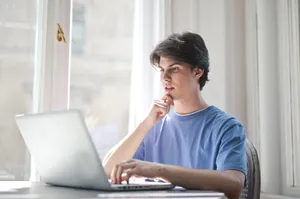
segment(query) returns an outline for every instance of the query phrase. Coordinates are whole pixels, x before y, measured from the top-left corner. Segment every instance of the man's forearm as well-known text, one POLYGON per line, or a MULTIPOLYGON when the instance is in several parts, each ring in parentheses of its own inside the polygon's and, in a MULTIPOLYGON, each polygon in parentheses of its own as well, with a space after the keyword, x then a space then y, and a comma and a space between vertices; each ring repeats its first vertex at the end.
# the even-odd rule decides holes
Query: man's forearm
POLYGON ((118 164, 121 162, 132 158, 137 149, 145 136, 152 126, 146 121, 143 121, 136 129, 133 133, 128 135, 123 139, 115 146, 109 152, 105 157, 103 160, 103 164, 106 174, 109 176, 112 169, 114 165, 118 164))
POLYGON ((206 170, 192 169, 174 166, 168 165, 161 165, 161 167, 159 170, 159 177, 164 179, 170 182, 175 185, 181 186, 187 189, 208 190, 212 190, 221 192, 225 193, 226 196, 231 199, 238 199, 240 195, 241 191, 243 187, 244 181, 241 180, 241 178, 237 178, 226 171, 224 172, 212 170, 206 170))

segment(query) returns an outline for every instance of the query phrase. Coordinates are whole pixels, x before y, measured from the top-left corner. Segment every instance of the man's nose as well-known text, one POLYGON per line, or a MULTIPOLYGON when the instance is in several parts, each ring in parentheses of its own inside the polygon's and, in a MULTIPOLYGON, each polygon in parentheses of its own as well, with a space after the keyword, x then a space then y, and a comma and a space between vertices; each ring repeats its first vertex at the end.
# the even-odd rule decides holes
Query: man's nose
POLYGON ((171 78, 167 71, 166 71, 162 73, 162 79, 164 82, 168 82, 172 79, 171 78))

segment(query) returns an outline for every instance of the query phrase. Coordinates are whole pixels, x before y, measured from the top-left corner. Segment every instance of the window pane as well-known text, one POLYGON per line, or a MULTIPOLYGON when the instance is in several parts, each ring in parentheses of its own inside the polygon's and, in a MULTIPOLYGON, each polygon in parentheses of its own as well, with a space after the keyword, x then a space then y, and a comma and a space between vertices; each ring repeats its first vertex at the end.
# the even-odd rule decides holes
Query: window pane
POLYGON ((95 142, 98 152, 102 158, 109 149, 122 137, 127 133, 128 129, 129 104, 130 86, 132 48, 133 26, 134 0, 107 0, 95 1, 73 0, 72 39, 71 77, 70 100, 70 108, 79 108, 83 112, 91 134, 95 142))
POLYGON ((30 158, 29 153, 19 132, 15 123, 14 116, 20 113, 26 113, 31 112, 32 108, 34 66, 35 34, 37 4, 37 0, 1 0, 0 3, 0 111, 0 180, 28 180, 30 172, 30 158))

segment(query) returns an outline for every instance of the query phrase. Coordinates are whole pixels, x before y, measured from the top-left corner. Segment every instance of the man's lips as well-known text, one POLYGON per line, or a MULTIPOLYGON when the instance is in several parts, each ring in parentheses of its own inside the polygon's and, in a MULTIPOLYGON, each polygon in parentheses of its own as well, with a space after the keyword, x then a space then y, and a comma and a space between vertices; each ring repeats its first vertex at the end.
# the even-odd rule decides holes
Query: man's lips
POLYGON ((165 88, 166 91, 170 91, 174 89, 174 87, 165 87, 165 88))

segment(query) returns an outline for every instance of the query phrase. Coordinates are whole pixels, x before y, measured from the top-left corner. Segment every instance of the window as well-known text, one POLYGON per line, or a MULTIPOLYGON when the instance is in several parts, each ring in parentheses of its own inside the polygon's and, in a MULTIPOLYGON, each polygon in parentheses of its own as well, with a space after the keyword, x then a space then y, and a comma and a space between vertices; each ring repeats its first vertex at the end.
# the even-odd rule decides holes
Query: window
POLYGON ((247 1, 254 9, 250 10, 249 5, 246 6, 248 14, 252 13, 248 19, 247 34, 249 38, 253 38, 248 44, 248 52, 247 56, 253 57, 249 64, 249 68, 253 75, 249 79, 251 84, 252 90, 250 90, 248 99, 252 100, 251 108, 256 108, 250 116, 252 121, 252 128, 256 142, 259 146, 262 183, 262 198, 280 198, 284 196, 300 197, 300 169, 300 133, 299 117, 300 109, 300 94, 299 90, 300 80, 299 59, 300 55, 299 30, 299 0, 265 1, 247 1), (248 33, 252 30, 256 30, 251 33, 248 33))
POLYGON ((37 0, 25 0, 21 1, 15 0, 2 0, 0 3, 0 97, 0 158, 0 180, 28 180, 30 173, 30 155, 20 134, 15 124, 14 115, 21 113, 28 113, 32 111, 34 70, 36 26, 36 22, 37 0))
POLYGON ((129 104, 131 76, 133 26, 134 0, 110 1, 112 0, 93 1, 73 0, 73 26, 72 33, 73 37, 72 46, 71 65, 70 88, 70 108, 77 108, 83 111, 87 124, 101 158, 105 155, 108 150, 125 135, 128 131, 129 104), (79 41, 84 41, 84 54, 77 54, 79 45, 79 41))
POLYGON ((281 102, 281 113, 280 117, 281 127, 281 148, 282 152, 281 156, 282 186, 283 194, 286 195, 300 197, 300 126, 300 65, 300 46, 299 5, 299 0, 291 0, 289 1, 278 1, 279 15, 279 41, 279 65, 285 67, 279 67, 279 74, 281 102))

